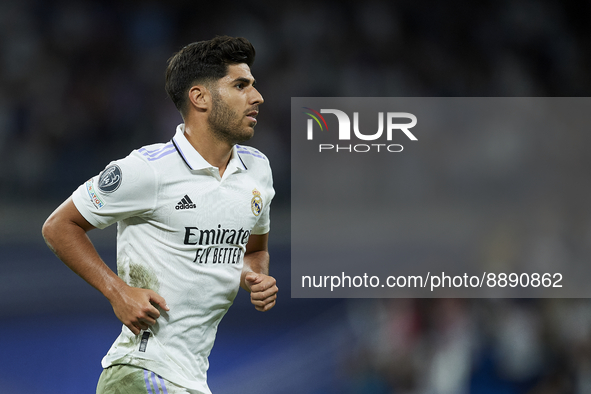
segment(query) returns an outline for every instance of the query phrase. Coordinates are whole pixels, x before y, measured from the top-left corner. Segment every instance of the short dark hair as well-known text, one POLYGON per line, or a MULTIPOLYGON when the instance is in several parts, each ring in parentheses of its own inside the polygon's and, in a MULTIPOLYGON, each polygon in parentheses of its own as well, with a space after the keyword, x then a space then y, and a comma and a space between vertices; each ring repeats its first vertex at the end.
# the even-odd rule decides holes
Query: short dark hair
POLYGON ((169 59, 166 74, 165 89, 179 111, 184 116, 186 108, 188 90, 197 83, 209 83, 217 81, 227 74, 228 65, 245 63, 251 68, 255 57, 255 50, 252 44, 246 39, 241 37, 218 36, 208 41, 195 42, 186 46, 176 53, 169 59))

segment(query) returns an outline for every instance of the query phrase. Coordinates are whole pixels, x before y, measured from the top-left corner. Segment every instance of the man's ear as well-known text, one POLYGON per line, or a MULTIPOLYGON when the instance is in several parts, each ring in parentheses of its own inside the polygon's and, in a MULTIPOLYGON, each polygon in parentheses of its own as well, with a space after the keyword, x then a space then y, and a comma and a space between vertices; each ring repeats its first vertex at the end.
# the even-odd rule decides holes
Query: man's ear
POLYGON ((211 102, 212 100, 210 91, 203 85, 195 85, 190 88, 188 95, 190 104, 200 112, 206 112, 211 106, 211 102))

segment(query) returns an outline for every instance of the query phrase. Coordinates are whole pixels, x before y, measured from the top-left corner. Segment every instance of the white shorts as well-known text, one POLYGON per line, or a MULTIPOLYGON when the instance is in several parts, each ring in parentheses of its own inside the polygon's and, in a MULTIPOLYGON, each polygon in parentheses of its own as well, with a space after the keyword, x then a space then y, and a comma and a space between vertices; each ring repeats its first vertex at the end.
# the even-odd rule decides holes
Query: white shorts
POLYGON ((110 366, 103 370, 99 379, 96 392, 98 394, 199 394, 198 392, 181 387, 148 370, 136 366, 124 364, 110 366))

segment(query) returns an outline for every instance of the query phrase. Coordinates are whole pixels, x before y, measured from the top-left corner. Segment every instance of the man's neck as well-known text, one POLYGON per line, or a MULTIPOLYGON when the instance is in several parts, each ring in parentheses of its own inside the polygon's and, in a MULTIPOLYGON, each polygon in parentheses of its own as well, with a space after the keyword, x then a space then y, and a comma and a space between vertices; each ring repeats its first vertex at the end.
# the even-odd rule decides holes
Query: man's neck
POLYGON ((213 166, 218 168, 220 176, 222 176, 226 169, 228 163, 231 157, 233 146, 226 142, 221 141, 213 136, 211 132, 203 125, 193 124, 185 124, 185 129, 184 134, 188 141, 207 162, 213 166))

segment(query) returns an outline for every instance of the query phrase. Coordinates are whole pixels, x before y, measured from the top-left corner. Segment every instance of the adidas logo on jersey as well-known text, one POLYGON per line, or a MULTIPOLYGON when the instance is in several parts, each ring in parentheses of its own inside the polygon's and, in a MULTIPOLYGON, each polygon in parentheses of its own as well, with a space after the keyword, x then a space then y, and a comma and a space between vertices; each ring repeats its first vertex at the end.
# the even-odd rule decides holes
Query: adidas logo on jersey
POLYGON ((188 209, 192 209, 196 208, 196 204, 194 204, 191 200, 188 195, 185 195, 180 202, 179 201, 175 207, 176 210, 188 209))

